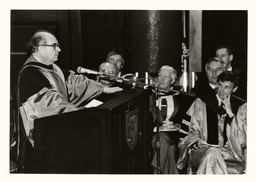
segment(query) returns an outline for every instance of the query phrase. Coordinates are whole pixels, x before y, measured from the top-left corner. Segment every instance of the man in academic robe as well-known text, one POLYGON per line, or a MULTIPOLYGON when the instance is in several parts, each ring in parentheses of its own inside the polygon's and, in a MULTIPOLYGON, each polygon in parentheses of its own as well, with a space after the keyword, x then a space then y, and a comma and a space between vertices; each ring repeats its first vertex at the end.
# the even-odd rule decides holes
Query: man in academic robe
MULTIPOLYGON (((160 133, 155 133, 153 137, 152 143, 154 151, 153 156, 152 163, 151 163, 154 169, 154 173, 167 174, 178 174, 179 172, 176 166, 177 156, 177 146, 179 142, 179 138, 185 136, 188 131, 188 127, 182 123, 183 116, 191 104, 194 100, 194 95, 185 94, 180 94, 180 91, 174 90, 173 86, 177 79, 177 74, 176 70, 169 66, 165 65, 160 68, 158 74, 158 83, 157 83, 160 93, 159 94, 160 96, 157 100, 153 97, 151 100, 151 107, 153 116, 155 120, 158 120, 159 124, 159 129, 160 133), (165 131, 165 124, 169 122, 173 122, 173 126, 182 126, 182 133, 179 133, 178 128, 175 128, 174 131, 165 131), (160 157, 160 161, 158 165, 157 159, 157 147, 159 147, 160 157), (157 173, 157 165, 161 166, 157 173), (155 146, 157 142, 159 142, 159 146, 155 146), (162 92, 160 91, 164 89, 167 92, 162 92)), ((156 127, 154 131, 156 132, 156 127)))
MULTIPOLYGON (((116 65, 112 63, 108 62, 104 62, 100 64, 99 69, 99 73, 102 73, 104 75, 109 76, 114 78, 118 76, 118 69, 116 65)), ((116 83, 113 81, 108 80, 100 77, 102 76, 100 75, 98 75, 97 80, 99 82, 106 86, 110 87, 114 85, 116 83)))
POLYGON ((191 125, 189 134, 185 138, 179 145, 180 151, 180 157, 177 165, 179 169, 183 169, 189 156, 190 169, 198 174, 217 174, 240 173, 244 172, 245 164, 244 148, 246 147, 246 133, 241 128, 242 124, 240 123, 247 117, 243 115, 246 114, 245 109, 241 109, 242 105, 245 104, 244 101, 238 99, 231 94, 237 90, 237 76, 233 73, 229 71, 223 71, 218 78, 218 93, 214 96, 210 96, 206 98, 197 98, 186 113, 191 116, 191 125), (239 164, 233 168, 229 168, 229 164, 233 162, 239 164), (239 111, 243 110, 243 112, 239 111), (229 170, 234 169, 236 170, 229 170))
POLYGON ((112 63, 112 64, 116 65, 118 70, 117 71, 118 76, 121 77, 121 70, 123 69, 124 65, 125 61, 124 63, 124 59, 121 54, 122 53, 120 53, 115 50, 114 50, 110 52, 109 52, 106 58, 106 62, 112 63))
POLYGON ((19 121, 17 121, 17 134, 18 132, 17 145, 18 166, 20 172, 33 172, 33 153, 34 141, 33 137, 34 125, 34 120, 38 118, 77 110, 82 108, 80 104, 97 96, 102 93, 113 93, 122 90, 121 88, 115 87, 110 88, 87 78, 83 75, 79 75, 70 70, 65 75, 62 71, 55 63, 58 59, 58 56, 61 50, 56 37, 51 33, 44 30, 40 30, 33 35, 27 46, 30 56, 25 63, 19 72, 17 96, 17 108, 19 121))
POLYGON ((224 62, 220 59, 216 57, 212 57, 214 58, 209 59, 206 64, 205 67, 205 74, 202 74, 198 79, 195 84, 194 88, 191 89, 191 93, 192 92, 196 94, 196 97, 203 98, 210 96, 208 95, 212 96, 216 94, 218 86, 217 79, 220 74, 224 71, 225 71, 224 62))

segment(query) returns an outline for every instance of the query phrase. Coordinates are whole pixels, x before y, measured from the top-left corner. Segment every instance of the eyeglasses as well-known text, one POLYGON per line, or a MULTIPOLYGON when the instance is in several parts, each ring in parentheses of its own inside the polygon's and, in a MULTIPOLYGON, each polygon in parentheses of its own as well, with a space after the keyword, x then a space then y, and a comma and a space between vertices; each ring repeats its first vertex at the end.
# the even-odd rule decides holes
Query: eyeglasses
POLYGON ((115 71, 111 71, 103 70, 100 72, 102 72, 107 75, 115 75, 117 73, 115 71))
POLYGON ((51 45, 40 45, 43 46, 47 46, 55 48, 53 49, 56 50, 57 46, 59 49, 60 45, 56 43, 55 43, 51 45))

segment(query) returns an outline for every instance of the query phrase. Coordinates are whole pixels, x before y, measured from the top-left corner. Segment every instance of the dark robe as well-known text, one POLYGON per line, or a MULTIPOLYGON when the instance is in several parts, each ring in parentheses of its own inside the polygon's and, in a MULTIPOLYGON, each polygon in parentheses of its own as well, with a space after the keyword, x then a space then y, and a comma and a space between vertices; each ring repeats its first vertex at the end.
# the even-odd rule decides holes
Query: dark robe
MULTIPOLYGON (((208 134, 208 138, 207 143, 212 144, 218 144, 218 116, 216 115, 220 114, 218 102, 216 95, 215 96, 207 97, 202 99, 202 101, 206 104, 207 116, 207 122, 208 134)), ((241 105, 245 103, 243 100, 238 99, 235 97, 231 96, 230 100, 232 112, 235 114, 237 113, 238 109, 241 105)), ((226 125, 229 124, 229 126, 232 119, 231 117, 230 119, 228 115, 227 115, 225 120, 224 127, 224 133, 226 133, 225 128, 226 130, 226 125)), ((224 137, 224 143, 227 141, 226 136, 225 134, 224 137)))
POLYGON ((86 100, 95 97, 103 92, 103 85, 87 78, 83 75, 79 75, 70 70, 65 76, 61 69, 55 64, 49 65, 45 65, 36 60, 32 55, 26 62, 22 68, 19 74, 16 98, 17 102, 16 103, 17 119, 16 123, 17 129, 17 151, 19 172, 33 172, 33 148, 34 142, 33 137, 34 119, 57 114, 73 111, 79 109, 79 105, 86 100))
POLYGON ((205 74, 204 74, 200 76, 196 82, 194 88, 191 89, 191 93, 192 92, 196 94, 196 97, 203 99, 208 97, 209 96, 211 97, 215 95, 216 94, 215 90, 211 87, 207 78, 205 74))
MULTIPOLYGON (((194 103, 193 103, 187 113, 191 116, 191 127, 190 132, 179 145, 180 151, 180 156, 179 160, 177 164, 179 169, 181 169, 185 166, 187 157, 191 158, 190 159, 191 165, 194 170, 199 167, 197 172, 202 173, 214 173, 218 174, 227 173, 227 169, 224 160, 228 160, 233 161, 240 163, 241 161, 241 166, 236 168, 243 170, 244 166, 243 160, 244 156, 243 155, 241 143, 245 138, 238 127, 241 123, 239 124, 236 116, 238 109, 245 102, 232 96, 230 98, 232 113, 233 111, 234 115, 231 119, 226 115, 223 126, 223 136, 224 142, 218 141, 219 137, 218 122, 219 122, 218 113, 219 113, 217 97, 207 97, 203 100, 197 98, 194 103), (190 147, 199 140, 203 145, 201 148, 192 150, 192 153, 189 152, 190 147), (225 140, 224 134, 226 130, 227 137, 226 140, 229 142, 225 144, 225 140), (217 147, 212 147, 209 145, 217 145, 217 147)), ((240 170, 236 170, 240 172, 240 170)))

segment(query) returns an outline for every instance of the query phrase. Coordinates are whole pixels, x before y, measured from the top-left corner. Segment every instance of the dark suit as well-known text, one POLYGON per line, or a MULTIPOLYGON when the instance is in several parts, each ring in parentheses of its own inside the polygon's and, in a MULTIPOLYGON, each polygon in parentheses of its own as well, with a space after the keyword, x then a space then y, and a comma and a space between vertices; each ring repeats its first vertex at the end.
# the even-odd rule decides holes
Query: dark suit
POLYGON ((205 74, 204 74, 200 76, 196 82, 195 87, 191 89, 191 93, 192 92, 196 94, 196 97, 202 98, 202 99, 207 97, 208 96, 212 96, 216 95, 215 90, 211 87, 207 78, 205 74))

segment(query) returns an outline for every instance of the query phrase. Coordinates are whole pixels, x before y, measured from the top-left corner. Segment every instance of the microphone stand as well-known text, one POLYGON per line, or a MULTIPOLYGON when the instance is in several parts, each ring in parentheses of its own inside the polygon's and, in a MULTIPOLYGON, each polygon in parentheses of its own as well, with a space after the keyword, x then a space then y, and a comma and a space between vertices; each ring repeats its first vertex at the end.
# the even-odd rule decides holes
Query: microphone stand
POLYGON ((158 109, 159 103, 158 104, 159 100, 159 91, 157 87, 155 87, 155 100, 156 112, 156 116, 155 120, 156 124, 156 141, 155 143, 157 155, 157 174, 160 174, 160 139, 159 124, 159 107, 158 109))

